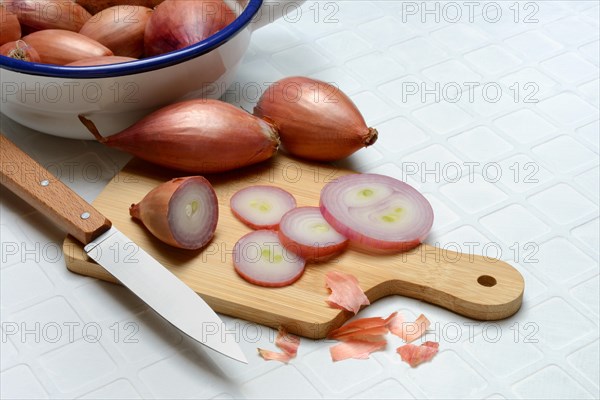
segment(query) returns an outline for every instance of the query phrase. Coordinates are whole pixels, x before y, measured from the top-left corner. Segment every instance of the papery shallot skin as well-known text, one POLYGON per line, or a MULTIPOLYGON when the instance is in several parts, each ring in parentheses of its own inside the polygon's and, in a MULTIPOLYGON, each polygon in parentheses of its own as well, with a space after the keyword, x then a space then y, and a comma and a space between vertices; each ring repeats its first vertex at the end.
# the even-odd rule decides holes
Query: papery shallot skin
POLYGON ((329 271, 326 275, 326 286, 331 290, 331 294, 326 301, 332 308, 342 309, 353 312, 355 315, 360 309, 364 304, 365 306, 370 305, 370 302, 359 285, 358 279, 353 275, 337 271, 329 271))
POLYGON ((96 136, 98 140, 111 147, 125 151, 147 161, 170 168, 193 173, 214 173, 227 171, 246 166, 266 160, 275 154, 279 145, 278 133, 271 125, 232 105, 218 100, 194 99, 170 105, 152 113, 120 133, 104 138, 96 136))
POLYGON ((254 114, 274 124, 280 133, 283 148, 292 155, 311 160, 328 162, 345 158, 362 148, 372 145, 377 139, 377 130, 368 127, 362 115, 352 100, 338 88, 328 83, 306 77, 294 76, 277 81, 267 88, 254 109, 254 114))
POLYGON ((236 17, 235 13, 221 0, 165 0, 155 8, 154 12, 146 26, 144 41, 145 52, 146 56, 154 56, 183 48, 199 42, 221 30, 234 21, 236 17))

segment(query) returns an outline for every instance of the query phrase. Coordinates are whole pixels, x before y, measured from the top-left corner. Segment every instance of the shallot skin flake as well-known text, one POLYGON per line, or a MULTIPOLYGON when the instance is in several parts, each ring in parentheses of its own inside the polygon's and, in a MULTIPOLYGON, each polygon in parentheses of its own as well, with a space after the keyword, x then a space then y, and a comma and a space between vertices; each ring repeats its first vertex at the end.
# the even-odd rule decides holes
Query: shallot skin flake
POLYGON ((428 341, 418 346, 412 344, 408 344, 401 346, 397 348, 397 353, 399 354, 403 361, 407 362, 410 366, 414 368, 420 364, 424 362, 430 361, 438 352, 439 347, 439 343, 435 342, 428 341))
POLYGON ((327 303, 332 307, 342 309, 353 312, 355 315, 360 309, 362 305, 370 305, 370 302, 361 288, 356 277, 352 275, 336 271, 331 271, 326 274, 326 286, 331 290, 331 294, 327 300, 327 303))
POLYGON ((383 340, 371 341, 364 341, 356 340, 346 341, 330 347, 330 351, 331 357, 334 362, 352 358, 357 359, 368 359, 370 354, 375 351, 382 349, 386 346, 387 342, 385 339, 381 338, 383 340))

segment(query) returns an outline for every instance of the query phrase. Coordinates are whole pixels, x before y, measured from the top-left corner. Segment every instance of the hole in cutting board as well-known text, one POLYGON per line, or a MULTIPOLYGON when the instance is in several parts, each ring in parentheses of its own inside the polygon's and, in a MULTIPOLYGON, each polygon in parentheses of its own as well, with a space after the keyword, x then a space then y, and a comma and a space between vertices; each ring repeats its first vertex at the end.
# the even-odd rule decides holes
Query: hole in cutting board
POLYGON ((495 278, 491 276, 487 275, 483 275, 478 277, 477 282, 481 285, 487 287, 491 287, 495 286, 497 282, 495 278))

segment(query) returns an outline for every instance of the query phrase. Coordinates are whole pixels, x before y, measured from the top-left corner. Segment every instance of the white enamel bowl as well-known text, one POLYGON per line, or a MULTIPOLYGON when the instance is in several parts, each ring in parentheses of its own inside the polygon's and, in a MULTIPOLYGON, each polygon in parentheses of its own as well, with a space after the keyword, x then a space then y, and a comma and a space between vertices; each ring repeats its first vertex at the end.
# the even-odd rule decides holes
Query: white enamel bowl
POLYGON ((0 111, 21 124, 36 130, 58 136, 80 139, 93 139, 78 119, 78 115, 84 115, 93 121, 103 135, 109 135, 122 130, 153 110, 177 100, 202 97, 219 98, 231 84, 246 50, 253 30, 269 22, 266 15, 262 17, 263 0, 249 0, 233 23, 202 42, 174 52, 126 63, 101 66, 69 67, 25 62, 0 56, 0 80, 1 88, 0 111))

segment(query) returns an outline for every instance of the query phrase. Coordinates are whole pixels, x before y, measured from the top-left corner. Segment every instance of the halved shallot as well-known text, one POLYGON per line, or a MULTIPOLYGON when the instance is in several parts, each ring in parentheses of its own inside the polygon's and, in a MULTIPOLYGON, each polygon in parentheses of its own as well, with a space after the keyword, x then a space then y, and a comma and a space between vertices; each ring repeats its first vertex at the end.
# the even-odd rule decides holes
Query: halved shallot
POLYGON ((275 129, 268 123, 232 105, 219 100, 201 99, 194 99, 171 104, 148 115, 125 130, 108 137, 103 137, 97 130, 92 121, 83 116, 78 117, 98 141, 112 147, 125 151, 150 162, 167 167, 194 173, 212 173, 226 171, 264 161, 274 155, 279 145, 279 138, 275 129))
POLYGON ((236 217, 245 224, 253 229, 277 229, 283 215, 292 209, 296 207, 296 200, 290 193, 278 187, 262 185, 257 185, 244 188, 238 191, 231 197, 230 202, 231 210, 236 217))
POLYGON ((351 174, 339 178, 323 187, 320 199, 320 208, 325 219, 339 232, 361 247, 378 251, 402 251, 411 249, 419 245, 429 232, 433 223, 433 210, 427 199, 413 187, 399 180, 387 176, 375 174, 351 174))
POLYGON ((338 88, 328 83, 305 77, 294 76, 282 79, 270 85, 260 98, 254 110, 254 114, 274 124, 280 133, 283 148, 292 155, 316 161, 335 161, 346 157, 360 149, 372 145, 377 140, 378 134, 376 130, 367 126, 363 117, 351 99, 338 88))
POLYGON ((328 260, 344 251, 348 243, 348 239, 336 231, 323 217, 318 207, 297 207, 287 212, 281 219, 279 226, 279 238, 285 247, 309 261, 323 261, 328 260))
POLYGON ((289 285, 299 279, 304 271, 305 260, 285 249, 279 240, 276 232, 269 230, 256 230, 242 237, 235 245, 233 251, 233 261, 236 272, 243 278, 249 282, 260 286, 273 287, 280 287, 289 285))
POLYGON ((148 193, 140 202, 130 207, 130 216, 141 221, 152 234, 165 243, 179 248, 195 250, 204 247, 212 238, 216 229, 218 218, 218 204, 215 192, 211 184, 204 178, 200 176, 177 178, 161 184, 148 193))

